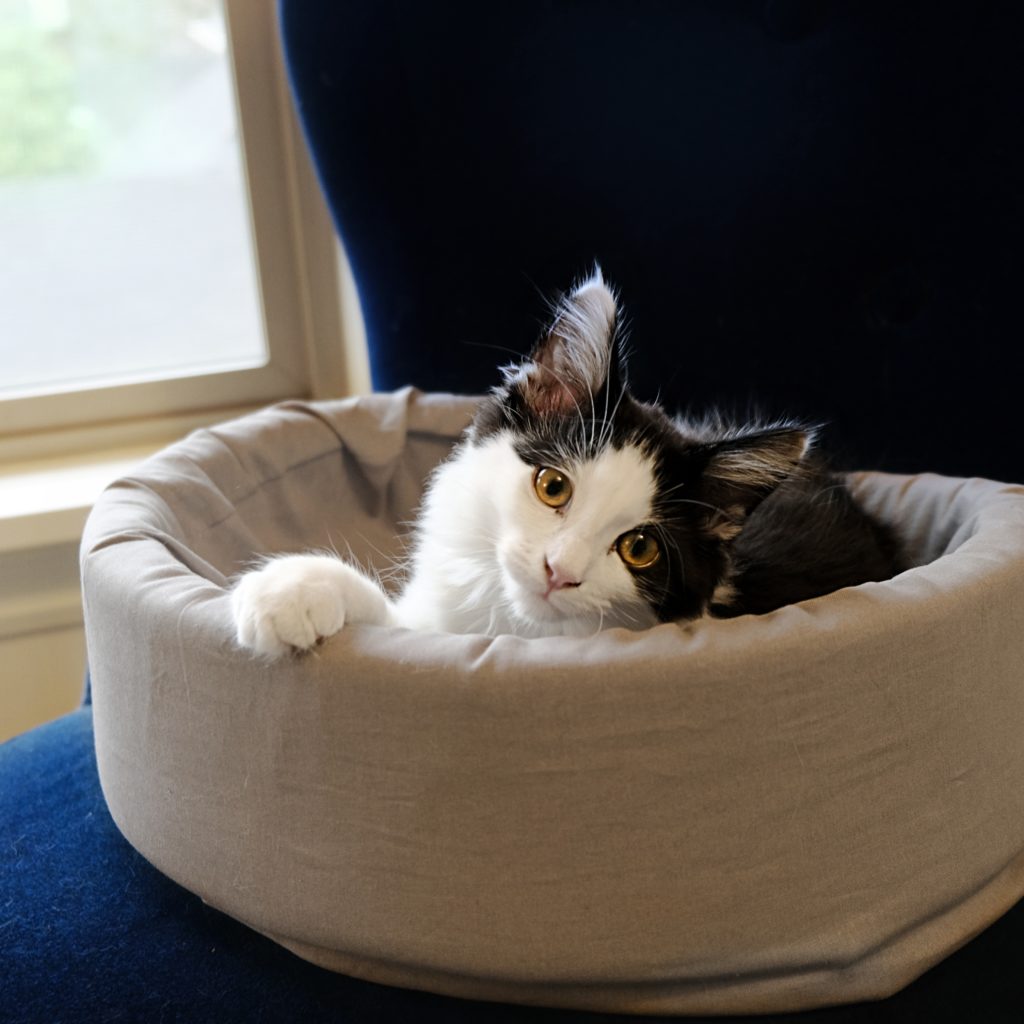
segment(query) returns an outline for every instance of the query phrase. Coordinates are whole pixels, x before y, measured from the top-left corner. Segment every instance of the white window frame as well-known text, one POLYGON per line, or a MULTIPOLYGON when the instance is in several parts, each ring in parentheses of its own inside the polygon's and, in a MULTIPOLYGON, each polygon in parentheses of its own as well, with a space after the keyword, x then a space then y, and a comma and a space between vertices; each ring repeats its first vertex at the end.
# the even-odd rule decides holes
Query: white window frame
MULTIPOLYGON (((79 702, 85 649, 76 552, 85 516, 103 486, 130 471, 141 458, 194 428, 223 420, 277 399, 338 397, 370 390, 368 359, 355 287, 318 186, 292 106, 278 37, 275 0, 223 0, 229 37, 230 68, 235 85, 262 310, 270 356, 268 367, 75 390, 0 400, 0 739, 72 709, 79 702)), ((83 339, 83 343, 101 345, 103 339, 83 339)))
POLYGON ((276 21, 274 0, 223 0, 229 43, 229 64, 234 83, 263 324, 269 355, 266 365, 200 374, 174 373, 128 383, 64 388, 0 400, 0 461, 35 459, 93 450, 108 444, 143 443, 173 438, 191 427, 279 399, 335 397, 368 389, 368 380, 358 327, 352 331, 354 291, 294 113, 276 21))

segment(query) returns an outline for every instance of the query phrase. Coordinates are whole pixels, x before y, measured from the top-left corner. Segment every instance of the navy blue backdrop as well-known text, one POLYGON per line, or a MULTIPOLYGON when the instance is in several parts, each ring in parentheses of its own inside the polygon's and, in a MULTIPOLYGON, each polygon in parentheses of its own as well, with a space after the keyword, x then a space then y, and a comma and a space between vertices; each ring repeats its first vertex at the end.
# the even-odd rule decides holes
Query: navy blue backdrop
POLYGON ((568 284, 597 258, 621 290, 633 325, 631 378, 639 395, 683 406, 717 401, 825 419, 847 465, 1016 479, 1024 476, 1024 447, 1018 427, 1019 276, 1024 238, 1024 148, 1021 143, 1024 15, 1020 3, 840 0, 525 0, 512 4, 287 0, 281 8, 293 82, 327 195, 353 263, 367 322, 375 386, 478 391, 492 384, 504 348, 525 351, 537 335, 544 294, 568 284))

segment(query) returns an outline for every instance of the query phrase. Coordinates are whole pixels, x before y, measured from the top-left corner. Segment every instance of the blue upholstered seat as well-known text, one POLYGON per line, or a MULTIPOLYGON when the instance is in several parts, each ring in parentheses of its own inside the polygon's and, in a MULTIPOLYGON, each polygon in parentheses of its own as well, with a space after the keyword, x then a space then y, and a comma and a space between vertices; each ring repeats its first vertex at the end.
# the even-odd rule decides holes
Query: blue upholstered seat
MULTIPOLYGON (((1018 54, 1024 11, 1017 3, 825 3, 797 0, 697 2, 528 0, 517 5, 283 1, 282 13, 291 78, 324 186, 353 262, 367 323, 375 385, 478 391, 492 382, 494 364, 530 345, 543 307, 539 293, 565 285, 597 258, 621 288, 633 322, 634 381, 640 394, 686 404, 724 398, 827 419, 849 461, 893 470, 1024 478, 1017 375, 1006 371, 1019 330, 1018 279, 1024 235, 1024 151, 1019 128, 1024 66, 1018 54)), ((96 774, 89 707, 0 746, 0 1021, 565 1020, 573 1014, 476 1004, 373 986, 314 968, 212 910, 159 874, 127 846, 105 809, 96 774)), ((961 951, 885 1003, 793 1016, 793 1021, 1021 1020, 1024 907, 1020 905, 961 951)))
MULTIPOLYGON (((448 1021, 467 1024, 609 1020, 614 1018, 469 1002, 373 985, 316 968, 204 904, 151 867, 124 841, 107 812, 100 790, 93 751, 89 707, 0 746, 0 1021, 4 1024, 185 1021, 224 1024, 289 1021, 320 1022, 448 1021)), ((1019 1021, 1024 992, 1018 967, 1024 944, 1024 905, 1019 905, 977 939, 895 997, 882 1003, 758 1019, 767 1024, 788 1020, 796 1024, 895 1024, 907 1021, 1019 1021)))

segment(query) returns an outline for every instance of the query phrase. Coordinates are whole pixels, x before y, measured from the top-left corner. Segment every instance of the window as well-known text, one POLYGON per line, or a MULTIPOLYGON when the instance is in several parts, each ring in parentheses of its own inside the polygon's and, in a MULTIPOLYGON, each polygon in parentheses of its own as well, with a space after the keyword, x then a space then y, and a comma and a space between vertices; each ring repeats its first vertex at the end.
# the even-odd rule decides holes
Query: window
POLYGON ((57 451, 87 425, 254 405, 287 396, 341 393, 345 386, 334 238, 294 125, 277 41, 273 2, 249 0, 0 0, 0 437, 17 440, 46 432, 57 451))
POLYGON ((73 708, 80 698, 85 656, 76 554, 82 525, 96 493, 148 453, 191 429, 282 397, 337 397, 369 384, 358 304, 292 113, 270 0, 0 0, 0 740, 73 708))

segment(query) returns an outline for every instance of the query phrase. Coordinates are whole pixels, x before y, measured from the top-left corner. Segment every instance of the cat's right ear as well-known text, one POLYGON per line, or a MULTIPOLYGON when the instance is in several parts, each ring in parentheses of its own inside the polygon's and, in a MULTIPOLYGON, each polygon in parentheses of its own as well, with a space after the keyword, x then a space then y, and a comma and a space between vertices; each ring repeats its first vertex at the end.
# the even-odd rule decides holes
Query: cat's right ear
POLYGON ((536 415, 576 415, 585 408, 587 416, 592 415, 591 403, 607 386, 617 390, 622 386, 617 347, 619 312, 614 293, 604 280, 599 267, 595 267, 594 273, 560 300, 555 309, 551 324, 527 361, 509 372, 508 383, 519 395, 528 409, 536 415))

